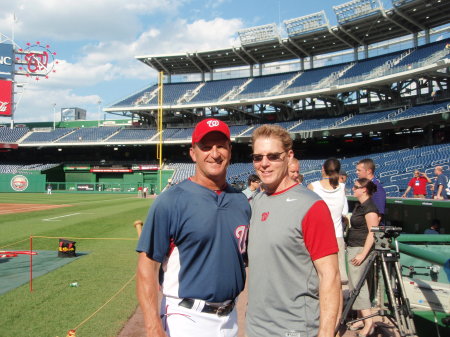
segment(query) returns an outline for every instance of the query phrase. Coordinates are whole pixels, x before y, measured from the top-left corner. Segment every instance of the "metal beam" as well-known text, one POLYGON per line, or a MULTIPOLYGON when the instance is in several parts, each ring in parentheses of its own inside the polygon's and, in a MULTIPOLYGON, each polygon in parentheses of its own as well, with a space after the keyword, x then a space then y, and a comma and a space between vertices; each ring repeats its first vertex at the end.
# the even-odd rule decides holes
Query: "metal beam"
POLYGON ((306 51, 302 48, 295 42, 292 39, 288 38, 287 41, 293 45, 307 56, 310 57, 311 57, 311 54, 306 51))
POLYGON ((281 45, 292 54, 295 56, 297 56, 300 60, 302 57, 302 56, 295 52, 291 49, 283 42, 281 45))
POLYGON ((147 60, 149 61, 147 62, 151 62, 153 59, 161 68, 162 69, 168 74, 170 74, 170 70, 169 72, 166 67, 160 62, 159 62, 157 58, 152 58, 147 60))
POLYGON ((364 44, 364 42, 360 40, 355 36, 351 33, 346 30, 346 29, 341 26, 338 28, 345 33, 345 34, 349 36, 361 46, 365 45, 364 44))
POLYGON ((195 55, 200 61, 209 71, 210 72, 212 72, 212 68, 210 68, 208 64, 203 60, 197 52, 196 51, 195 55))
POLYGON ((251 59, 256 63, 254 64, 260 64, 260 62, 256 59, 243 47, 241 47, 241 50, 251 59))
POLYGON ((233 52, 244 62, 248 65, 250 66, 254 65, 249 62, 239 54, 237 49, 234 47, 232 47, 233 52))
POLYGON ((393 9, 395 13, 407 21, 416 26, 422 30, 425 30, 426 28, 426 27, 422 25, 415 20, 409 17, 400 11, 394 6, 393 9))
POLYGON ((414 31, 411 30, 399 23, 389 17, 383 9, 381 12, 381 13, 386 20, 387 18, 387 20, 401 28, 407 32, 411 33, 409 34, 414 34, 414 31))
POLYGON ((197 64, 189 54, 190 53, 186 53, 186 56, 197 69, 200 69, 198 70, 202 73, 204 73, 204 69, 203 69, 199 66, 197 64))
POLYGON ((330 34, 331 34, 338 39, 351 48, 355 47, 348 42, 337 35, 331 28, 332 27, 328 27, 328 30, 330 34))

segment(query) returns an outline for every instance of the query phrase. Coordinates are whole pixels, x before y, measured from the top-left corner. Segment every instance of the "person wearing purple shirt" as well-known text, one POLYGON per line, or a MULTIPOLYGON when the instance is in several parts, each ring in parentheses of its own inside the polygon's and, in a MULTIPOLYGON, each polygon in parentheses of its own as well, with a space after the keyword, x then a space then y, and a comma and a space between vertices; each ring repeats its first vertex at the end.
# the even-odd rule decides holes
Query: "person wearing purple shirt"
POLYGON ((373 201, 377 207, 381 218, 380 221, 380 225, 382 225, 385 212, 386 200, 386 193, 382 185, 379 180, 375 178, 375 165, 372 159, 367 158, 359 161, 356 167, 356 171, 358 178, 365 178, 369 179, 377 186, 377 190, 371 197, 373 201))

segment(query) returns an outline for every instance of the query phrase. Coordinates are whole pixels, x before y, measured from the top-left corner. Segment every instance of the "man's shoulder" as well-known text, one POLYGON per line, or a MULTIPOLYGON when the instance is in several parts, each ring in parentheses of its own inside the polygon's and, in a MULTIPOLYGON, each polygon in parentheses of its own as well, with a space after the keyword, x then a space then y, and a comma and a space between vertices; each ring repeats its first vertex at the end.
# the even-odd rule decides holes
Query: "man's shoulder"
POLYGON ((300 201, 302 205, 308 204, 311 205, 317 201, 319 201, 323 199, 316 193, 312 191, 300 184, 298 184, 284 193, 283 193, 279 195, 282 199, 284 197, 287 201, 292 200, 296 200, 300 201))

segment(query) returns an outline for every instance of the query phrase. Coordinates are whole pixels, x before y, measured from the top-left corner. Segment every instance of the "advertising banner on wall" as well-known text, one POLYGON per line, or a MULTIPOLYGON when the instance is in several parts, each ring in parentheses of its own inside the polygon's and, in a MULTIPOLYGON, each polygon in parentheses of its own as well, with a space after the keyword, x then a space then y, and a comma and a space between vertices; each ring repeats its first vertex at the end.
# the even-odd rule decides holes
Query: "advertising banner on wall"
POLYGON ((0 43, 0 78, 7 79, 11 79, 13 74, 14 68, 13 63, 14 53, 13 46, 12 44, 0 43))
POLYGON ((12 97, 12 82, 7 80, 0 80, 0 116, 11 116, 12 114, 12 104, 13 106, 12 97))

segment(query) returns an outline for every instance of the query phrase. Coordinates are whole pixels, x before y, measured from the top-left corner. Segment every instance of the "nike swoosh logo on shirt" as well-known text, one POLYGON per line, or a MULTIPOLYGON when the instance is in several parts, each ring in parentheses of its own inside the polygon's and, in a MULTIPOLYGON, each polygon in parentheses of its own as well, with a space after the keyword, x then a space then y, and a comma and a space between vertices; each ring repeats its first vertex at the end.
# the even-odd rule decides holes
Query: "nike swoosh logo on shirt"
POLYGON ((293 199, 287 198, 286 201, 289 202, 295 201, 298 199, 293 199))

